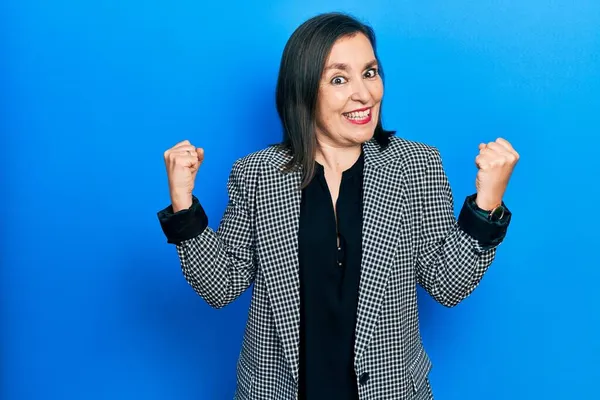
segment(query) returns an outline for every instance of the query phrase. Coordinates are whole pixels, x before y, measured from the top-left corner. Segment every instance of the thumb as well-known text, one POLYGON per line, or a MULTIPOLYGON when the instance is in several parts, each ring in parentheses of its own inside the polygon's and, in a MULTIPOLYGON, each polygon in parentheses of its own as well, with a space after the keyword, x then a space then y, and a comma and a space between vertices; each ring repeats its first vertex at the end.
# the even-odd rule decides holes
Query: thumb
POLYGON ((204 159, 204 152, 203 148, 196 148, 196 151, 199 163, 202 163, 204 159))

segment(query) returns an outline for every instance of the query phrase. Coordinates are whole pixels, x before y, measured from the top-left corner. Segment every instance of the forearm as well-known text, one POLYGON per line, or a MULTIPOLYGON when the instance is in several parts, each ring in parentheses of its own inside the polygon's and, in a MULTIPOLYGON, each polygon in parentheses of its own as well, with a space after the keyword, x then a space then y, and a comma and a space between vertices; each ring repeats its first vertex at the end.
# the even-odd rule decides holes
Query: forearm
POLYGON ((243 247, 226 247, 216 232, 207 227, 203 233, 193 239, 187 240, 176 246, 183 274, 186 280, 199 296, 203 298, 211 307, 221 308, 231 303, 242 293, 247 289, 252 282, 254 274, 254 268, 251 255, 248 249, 243 247))
POLYGON ((478 242, 462 230, 457 223, 438 246, 431 246, 428 253, 422 253, 417 266, 420 283, 438 302, 448 307, 455 306, 472 293, 493 261, 496 253, 496 247, 488 248, 482 248, 478 242))

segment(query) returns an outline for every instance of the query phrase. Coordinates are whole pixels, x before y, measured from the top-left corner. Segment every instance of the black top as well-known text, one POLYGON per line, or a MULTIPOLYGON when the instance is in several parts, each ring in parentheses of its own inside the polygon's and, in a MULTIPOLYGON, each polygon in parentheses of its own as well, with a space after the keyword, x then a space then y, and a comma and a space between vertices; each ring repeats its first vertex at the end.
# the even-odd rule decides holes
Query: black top
POLYGON ((362 184, 363 154, 357 162, 343 173, 335 211, 322 166, 317 163, 315 177, 302 193, 299 236, 300 285, 301 310, 299 399, 315 400, 348 399, 358 399, 357 380, 353 367, 354 339, 361 259, 362 203, 362 184))

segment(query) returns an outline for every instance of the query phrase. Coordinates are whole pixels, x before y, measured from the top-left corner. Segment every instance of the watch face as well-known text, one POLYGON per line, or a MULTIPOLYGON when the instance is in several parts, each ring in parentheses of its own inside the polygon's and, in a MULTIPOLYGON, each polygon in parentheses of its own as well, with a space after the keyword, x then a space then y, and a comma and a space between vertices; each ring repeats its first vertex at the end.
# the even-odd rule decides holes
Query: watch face
POLYGON ((504 213, 505 211, 503 206, 499 206, 497 207, 491 211, 490 215, 490 219, 493 221, 497 221, 501 219, 504 215, 504 213))

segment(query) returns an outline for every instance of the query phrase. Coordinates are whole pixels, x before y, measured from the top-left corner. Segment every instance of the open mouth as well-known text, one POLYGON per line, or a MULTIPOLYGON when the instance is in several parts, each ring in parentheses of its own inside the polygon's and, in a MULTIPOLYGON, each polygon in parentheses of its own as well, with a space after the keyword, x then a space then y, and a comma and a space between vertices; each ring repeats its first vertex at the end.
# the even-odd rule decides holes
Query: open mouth
POLYGON ((365 124, 371 121, 371 107, 357 110, 347 113, 343 113, 343 116, 351 123, 360 125, 365 124))

